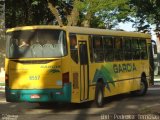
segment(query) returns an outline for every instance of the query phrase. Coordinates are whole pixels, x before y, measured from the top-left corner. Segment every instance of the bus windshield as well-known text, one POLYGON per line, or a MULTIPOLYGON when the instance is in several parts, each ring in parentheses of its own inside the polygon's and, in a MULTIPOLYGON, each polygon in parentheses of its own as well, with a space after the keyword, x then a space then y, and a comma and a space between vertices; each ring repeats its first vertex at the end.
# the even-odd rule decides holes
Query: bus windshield
POLYGON ((22 30, 10 32, 8 32, 6 36, 7 42, 7 53, 6 53, 8 58, 49 58, 53 57, 56 58, 61 57, 67 54, 67 48, 65 36, 65 32, 61 30, 43 29, 36 29, 34 30, 22 30))

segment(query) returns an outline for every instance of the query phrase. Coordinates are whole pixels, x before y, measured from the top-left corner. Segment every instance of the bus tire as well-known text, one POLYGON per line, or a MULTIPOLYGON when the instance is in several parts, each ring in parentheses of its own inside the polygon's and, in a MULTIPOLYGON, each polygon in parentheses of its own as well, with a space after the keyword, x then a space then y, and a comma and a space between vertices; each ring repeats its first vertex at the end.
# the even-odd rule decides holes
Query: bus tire
POLYGON ((103 107, 104 101, 104 95, 103 86, 102 82, 98 82, 96 86, 95 97, 95 102, 98 108, 99 107, 103 107))
POLYGON ((142 96, 146 94, 148 89, 148 85, 147 80, 145 76, 142 76, 140 85, 141 87, 139 88, 141 88, 139 92, 139 95, 142 96))
POLYGON ((140 86, 140 90, 131 92, 133 96, 134 95, 139 96, 143 96, 147 93, 148 87, 148 85, 147 80, 145 76, 142 76, 141 79, 140 86))

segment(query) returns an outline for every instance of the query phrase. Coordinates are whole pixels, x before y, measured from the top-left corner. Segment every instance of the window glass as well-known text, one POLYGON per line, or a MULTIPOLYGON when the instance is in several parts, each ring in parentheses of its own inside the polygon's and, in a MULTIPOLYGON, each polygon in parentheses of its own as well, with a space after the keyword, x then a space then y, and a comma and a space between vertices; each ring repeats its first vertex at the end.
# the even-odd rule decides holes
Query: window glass
POLYGON ((62 36, 62 39, 61 37, 63 44, 63 48, 62 46, 63 50, 63 54, 66 55, 67 55, 68 51, 67 53, 67 45, 66 34, 65 32, 62 36))
POLYGON ((140 49, 140 53, 141 59, 147 59, 148 57, 147 53, 147 49, 146 40, 144 39, 140 40, 139 41, 140 49))
POLYGON ((7 57, 12 58, 44 58, 61 57, 67 54, 66 44, 62 44, 65 42, 66 42, 65 36, 65 32, 61 30, 42 29, 35 29, 31 30, 23 30, 15 31, 7 33, 7 36, 10 36, 5 38, 9 39, 6 41, 9 41, 8 51, 7 57), (64 50, 63 48, 65 48, 65 52, 64 50))
POLYGON ((140 59, 140 48, 138 43, 138 39, 134 38, 133 37, 131 45, 132 51, 132 55, 133 59, 140 59))
POLYGON ((115 55, 115 60, 123 60, 123 53, 122 42, 122 38, 118 37, 116 37, 115 40, 115 44, 114 49, 115 47, 114 51, 115 55))
POLYGON ((87 65, 88 63, 88 56, 87 43, 85 42, 80 42, 79 46, 79 50, 80 62, 81 65, 87 65))
POLYGON ((108 61, 113 61, 114 59, 114 52, 113 48, 114 42, 112 37, 103 37, 104 45, 104 50, 105 60, 108 61))
POLYGON ((90 58, 91 64, 94 60, 93 53, 93 43, 92 36, 89 36, 89 44, 90 54, 90 58))
POLYGON ((124 56, 125 60, 131 60, 132 58, 131 45, 131 38, 125 38, 123 39, 124 43, 123 46, 124 44, 124 56))
POLYGON ((93 48, 94 54, 93 52, 94 56, 93 54, 95 62, 99 62, 104 61, 103 45, 102 38, 101 36, 100 36, 93 36, 93 48))
POLYGON ((74 34, 70 34, 70 52, 72 60, 76 62, 77 64, 78 62, 78 49, 76 35, 74 34))

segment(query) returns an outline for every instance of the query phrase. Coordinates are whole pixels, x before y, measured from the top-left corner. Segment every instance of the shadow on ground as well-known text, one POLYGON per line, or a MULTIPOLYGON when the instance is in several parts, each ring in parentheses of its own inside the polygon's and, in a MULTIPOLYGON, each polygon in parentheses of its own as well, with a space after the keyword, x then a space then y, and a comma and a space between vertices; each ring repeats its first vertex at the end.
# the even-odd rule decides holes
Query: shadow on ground
POLYGON ((4 97, 5 97, 3 92, 0 92, 0 113, 3 114, 17 114, 23 117, 24 115, 28 116, 32 115, 36 118, 42 118, 47 119, 54 116, 54 118, 58 118, 58 116, 61 118, 73 118, 76 120, 84 119, 82 120, 88 120, 88 116, 91 117, 100 119, 101 115, 106 114, 151 114, 155 114, 159 113, 160 103, 160 90, 156 89, 158 90, 149 90, 146 96, 138 97, 134 97, 129 94, 125 94, 119 95, 112 97, 105 98, 104 107, 102 108, 97 108, 97 106, 93 103, 95 102, 88 102, 80 104, 57 103, 49 103, 45 105, 41 106, 37 103, 24 103, 26 102, 20 103, 6 103, 4 97))

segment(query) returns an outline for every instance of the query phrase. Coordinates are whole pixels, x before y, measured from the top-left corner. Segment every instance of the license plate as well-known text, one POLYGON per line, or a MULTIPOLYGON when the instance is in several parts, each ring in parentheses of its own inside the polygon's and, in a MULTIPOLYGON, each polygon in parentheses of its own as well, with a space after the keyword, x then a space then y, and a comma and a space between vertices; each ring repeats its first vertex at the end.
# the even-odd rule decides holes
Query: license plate
POLYGON ((37 94, 33 94, 32 96, 31 94, 31 99, 39 99, 40 97, 41 96, 37 94))

